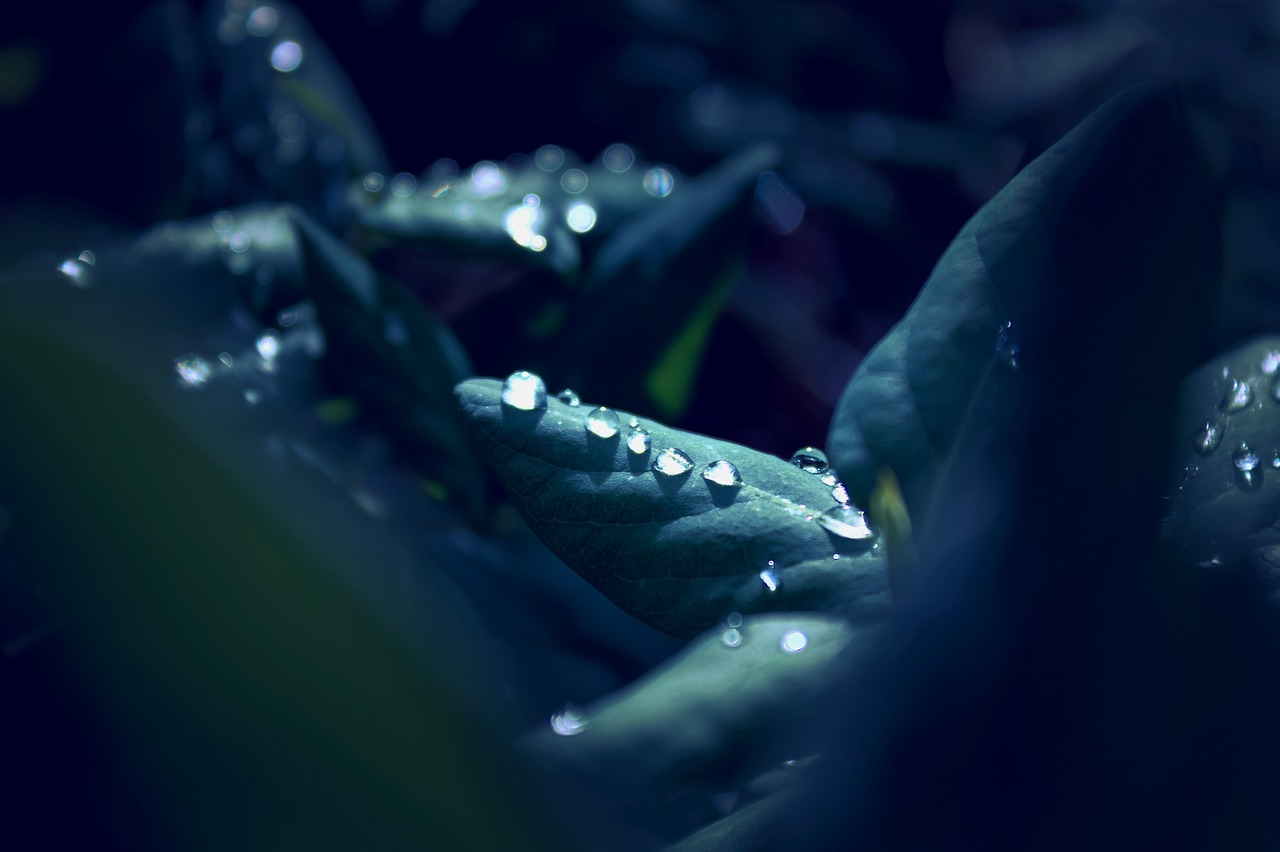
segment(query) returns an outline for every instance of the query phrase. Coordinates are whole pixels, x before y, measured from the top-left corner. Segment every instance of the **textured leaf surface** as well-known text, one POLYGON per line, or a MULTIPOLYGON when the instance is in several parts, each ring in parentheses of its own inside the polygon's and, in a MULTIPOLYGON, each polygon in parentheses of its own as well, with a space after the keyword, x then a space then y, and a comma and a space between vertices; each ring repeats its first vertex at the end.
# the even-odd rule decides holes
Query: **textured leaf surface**
POLYGON ((844 612, 861 621, 876 620, 888 605, 887 577, 882 556, 868 541, 850 541, 827 532, 813 518, 836 505, 830 486, 786 461, 743 446, 677 430, 644 418, 637 421, 651 436, 652 448, 641 456, 627 450, 629 413, 620 411, 621 432, 608 440, 589 435, 584 424, 592 405, 571 406, 549 397, 547 408, 524 412, 500 402, 502 383, 493 379, 471 379, 459 385, 456 392, 479 446, 530 527, 567 564, 628 612, 665 631, 691 637, 733 611, 820 610, 844 612), (649 468, 654 456, 670 446, 684 451, 694 464, 688 475, 665 477, 649 468), (735 464, 746 484, 736 489, 712 484, 701 476, 708 463, 724 459, 735 464), (771 567, 777 589, 771 591, 760 575, 771 567))

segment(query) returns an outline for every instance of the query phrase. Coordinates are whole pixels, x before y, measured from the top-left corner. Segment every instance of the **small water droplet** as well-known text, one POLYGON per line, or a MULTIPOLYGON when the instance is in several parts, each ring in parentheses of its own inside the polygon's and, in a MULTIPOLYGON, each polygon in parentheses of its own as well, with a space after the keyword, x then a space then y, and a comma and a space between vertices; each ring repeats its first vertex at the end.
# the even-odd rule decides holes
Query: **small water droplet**
POLYGON ((1225 433, 1225 422, 1220 418, 1216 418, 1207 422, 1197 431, 1192 440, 1193 446, 1197 453, 1207 456, 1213 452, 1221 443, 1225 433))
POLYGON ((1012 322, 1005 322, 998 330, 994 349, 996 355, 1010 367, 1016 369, 1018 365, 1018 359, 1021 349, 1021 344, 1017 339, 1012 322))
POLYGON ((802 631, 793 629, 785 632, 780 642, 780 646, 784 652, 791 653, 797 653, 803 650, 807 645, 807 637, 802 631))
POLYGON ((66 259, 59 265, 58 270, 68 278, 69 278, 74 285, 81 288, 86 288, 90 286, 89 273, 89 266, 77 259, 66 259))
POLYGON ((730 627, 741 627, 743 620, 741 613, 735 611, 730 613, 726 618, 726 624, 730 627))
POLYGON ((824 474, 829 468, 829 460, 823 451, 812 446, 799 449, 790 458, 791 463, 807 473, 814 474, 824 474))
POLYGON ((779 586, 780 581, 773 569, 774 561, 770 560, 768 563, 768 567, 760 572, 759 577, 762 582, 770 592, 776 591, 779 586))
POLYGON ((1262 471, 1260 467, 1261 460, 1257 453, 1252 450, 1242 442, 1237 449, 1233 451, 1232 460, 1236 473, 1237 479, 1242 487, 1249 488, 1256 487, 1260 482, 1262 471))
POLYGON ((1280 451, 1274 452, 1270 463, 1272 468, 1275 469, 1280 470, 1280 451))
POLYGON ((832 557, 834 561, 835 560, 839 560, 842 556, 838 553, 834 553, 832 557))
POLYGON ((654 167, 647 171, 643 179, 643 188, 650 195, 656 198, 664 198, 670 194, 674 187, 674 180, 670 171, 660 167, 654 167))
POLYGON ((874 537, 875 533, 866 522, 865 515, 862 511, 849 505, 840 505, 827 510, 818 517, 818 524, 829 532, 839 537, 854 540, 866 540, 874 537))
POLYGON ((578 394, 570 388, 565 388, 556 395, 556 398, 567 405, 575 407, 581 405, 581 400, 578 394))
POLYGON ((713 484, 729 488, 736 488, 743 485, 743 480, 735 465, 726 460, 716 460, 707 465, 702 474, 703 478, 713 484))
POLYGON ((518 371, 510 375, 504 382, 500 397, 503 404, 515 409, 529 411, 546 407, 547 388, 541 377, 527 371, 518 371))
POLYGON ((729 647, 736 647, 740 645, 742 641, 742 636, 740 630, 734 627, 730 627, 722 632, 722 640, 725 645, 729 647))
POLYGON ((844 483, 838 483, 832 490, 832 496, 839 504, 848 504, 850 501, 850 497, 844 483))
POLYGON ((668 447, 656 455, 651 465, 652 471, 667 476, 681 476, 690 472, 694 465, 689 456, 679 449, 672 447, 668 447))
POLYGON ((1245 409, 1252 403, 1253 395, 1249 382, 1232 379, 1220 403, 1220 410, 1226 413, 1233 413, 1245 409))
POLYGON ((587 416, 585 423, 585 427, 588 433, 603 439, 613 438, 619 432, 620 421, 616 412, 606 407, 600 406, 590 412, 587 416))
POLYGON ((628 423, 628 426, 633 429, 640 428, 640 423, 637 417, 631 417, 628 423))
POLYGON ((1262 357, 1259 364, 1259 368, 1264 375, 1274 375, 1280 368, 1280 350, 1268 350, 1262 357))
POLYGON ((203 385, 210 377, 212 373, 212 367, 205 359, 197 355, 189 355, 175 360, 174 365, 179 377, 187 386, 196 387, 203 385))
MULTIPOLYGON (((633 425, 631 431, 627 439, 627 447, 629 452, 635 455, 640 456, 648 452, 650 447, 651 441, 649 434, 645 429, 633 425)), ((632 422, 635 422, 634 417, 632 422)))
POLYGON ((821 475, 820 480, 822 483, 830 487, 834 487, 840 484, 840 481, 834 472, 829 471, 821 475))
POLYGON ((551 716, 550 721, 551 728, 554 733, 561 736, 575 736, 584 732, 590 727, 590 723, 580 711, 571 704, 566 704, 562 711, 551 716))

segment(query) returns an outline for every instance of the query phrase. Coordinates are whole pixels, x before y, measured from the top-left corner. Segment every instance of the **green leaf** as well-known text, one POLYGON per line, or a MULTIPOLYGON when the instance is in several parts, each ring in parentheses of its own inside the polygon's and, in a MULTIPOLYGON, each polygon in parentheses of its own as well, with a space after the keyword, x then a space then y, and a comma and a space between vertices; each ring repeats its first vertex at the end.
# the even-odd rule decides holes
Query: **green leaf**
POLYGON ((640 455, 628 450, 630 413, 618 411, 619 433, 600 439, 584 428, 591 405, 570 406, 550 397, 545 408, 524 411, 501 402, 502 383, 493 379, 470 379, 455 389, 477 444, 532 530, 567 564, 625 610, 656 627, 676 635, 692 636, 734 611, 815 610, 842 612, 862 622, 882 617, 889 601, 884 560, 869 538, 855 541, 826 531, 817 517, 838 508, 828 483, 779 458, 644 419, 636 421, 650 435, 651 449, 640 455), (693 466, 683 475, 667 477, 650 466, 667 447, 685 452, 693 466), (735 465, 745 483, 739 487, 717 485, 703 478, 703 470, 719 459, 735 465), (760 573, 770 569, 776 590, 771 590, 760 573))

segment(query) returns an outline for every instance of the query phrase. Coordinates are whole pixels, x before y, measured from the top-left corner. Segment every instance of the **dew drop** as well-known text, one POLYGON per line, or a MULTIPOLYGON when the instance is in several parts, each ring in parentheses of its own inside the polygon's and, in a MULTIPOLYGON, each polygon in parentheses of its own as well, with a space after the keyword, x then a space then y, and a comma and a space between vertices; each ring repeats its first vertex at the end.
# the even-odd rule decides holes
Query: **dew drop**
POLYGON ((822 483, 830 487, 834 487, 840 484, 840 481, 834 472, 829 471, 821 475, 820 480, 822 483))
POLYGON ((1226 413, 1233 413, 1245 409, 1252 403, 1253 397, 1252 391, 1248 382, 1232 379, 1220 403, 1220 410, 1226 413))
POLYGON ((640 423, 637 417, 631 417, 628 423, 628 426, 633 429, 640 428, 640 423))
POLYGON ((838 483, 832 490, 832 496, 839 504, 847 504, 851 501, 847 489, 843 483, 838 483))
POLYGON ((616 412, 604 406, 600 406, 590 412, 587 416, 585 426, 587 432, 599 438, 606 439, 612 438, 617 435, 620 427, 620 421, 616 412))
POLYGON ((550 725, 553 732, 560 736, 575 736, 581 734, 590 727, 590 723, 580 711, 571 704, 566 704, 562 711, 551 716, 550 725))
POLYGON ((849 505, 840 505, 823 512, 817 519, 819 525, 834 535, 843 538, 854 540, 866 540, 874 537, 875 533, 866 522, 865 515, 862 511, 849 505))
POLYGON ((1246 444, 1242 443, 1232 454, 1232 460, 1236 473, 1237 479, 1242 487, 1252 488, 1260 484, 1261 473, 1260 466, 1261 460, 1257 453, 1250 449, 1246 444))
POLYGON ((651 440, 648 432, 642 428, 633 425, 630 433, 627 439, 627 445, 628 451, 634 455, 641 456, 649 451, 651 440))
POLYGON ((1221 444, 1225 431, 1225 422, 1220 418, 1216 418, 1207 422, 1196 432, 1192 439, 1193 447, 1197 453, 1203 456, 1209 455, 1221 444))
POLYGON ((212 374, 212 367, 205 359, 197 355, 189 355, 175 360, 174 365, 180 379, 189 387, 197 387, 206 383, 212 374))
POLYGON ((812 446, 799 449, 790 458, 791 463, 807 473, 814 474, 824 474, 829 468, 829 460, 823 451, 812 446))
POLYGON ((759 577, 762 582, 770 592, 776 591, 780 585, 780 581, 773 569, 775 562, 769 559, 768 567, 760 572, 759 577))
POLYGON ((711 483, 728 488, 736 488, 743 485, 743 480, 735 465, 726 460, 716 460, 707 465, 702 474, 703 478, 711 483))
POLYGON ((1280 350, 1268 350, 1263 356, 1259 364, 1259 368, 1264 375, 1274 375, 1280 367, 1280 350))
POLYGON ((527 371, 519 371, 508 376, 503 385, 500 397, 503 404, 515 409, 529 411, 546 407, 547 388, 541 377, 527 371))
POLYGON ((581 401, 580 397, 576 392, 569 388, 565 388, 556 395, 556 398, 567 405, 575 407, 581 405, 581 401))
POLYGON ((689 456, 679 449, 672 447, 668 447, 657 454, 651 465, 652 470, 659 474, 672 477, 685 475, 693 469, 693 463, 689 456))
POLYGON ((729 647, 738 647, 742 641, 742 635, 740 630, 735 627, 729 627, 722 632, 722 640, 725 645, 729 647))
POLYGON ((787 653, 797 653, 803 650, 807 645, 807 637, 802 631, 793 629, 785 632, 780 642, 780 646, 783 651, 787 653))

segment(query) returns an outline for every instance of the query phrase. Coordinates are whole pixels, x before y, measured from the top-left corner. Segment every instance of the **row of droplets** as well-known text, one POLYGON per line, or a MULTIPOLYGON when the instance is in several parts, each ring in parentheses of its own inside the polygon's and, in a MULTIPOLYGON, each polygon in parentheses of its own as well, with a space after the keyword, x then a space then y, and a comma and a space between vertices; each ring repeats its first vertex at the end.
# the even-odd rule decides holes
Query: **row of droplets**
MULTIPOLYGON (((816 447, 804 447, 792 455, 790 462, 807 473, 820 476, 823 483, 831 488, 831 494, 837 505, 817 515, 805 514, 805 521, 815 521, 829 532, 841 538, 858 541, 872 539, 875 534, 868 524, 862 511, 851 505, 847 489, 831 470, 827 457, 816 447)), ((516 409, 529 411, 547 407, 547 390, 544 380, 525 370, 509 375, 503 385, 500 398, 503 404, 516 409)), ((653 456, 648 469, 662 477, 679 477, 689 474, 696 465, 686 452, 675 447, 666 447, 653 456)), ((615 438, 621 430, 621 420, 616 411, 600 405, 585 416, 584 426, 588 435, 602 440, 615 438)), ((746 483, 736 466, 730 460, 718 459, 708 463, 702 470, 702 477, 712 488, 739 489, 746 483)), ((629 431, 625 442, 628 452, 641 458, 651 451, 651 436, 633 416, 628 423, 629 431)), ((573 391, 565 388, 556 398, 572 407, 581 406, 581 398, 573 391)), ((776 590, 776 579, 772 585, 764 576, 772 570, 767 567, 760 577, 771 590, 776 590)))
MULTIPOLYGON (((1192 438, 1192 446, 1199 455, 1206 456, 1212 454, 1224 441, 1229 417, 1250 407, 1255 399, 1252 384, 1247 380, 1231 378, 1218 407, 1218 411, 1197 430, 1192 438)), ((1245 489, 1254 489, 1260 485, 1263 466, 1261 455, 1242 441, 1232 452, 1232 463, 1237 482, 1245 489)), ((1273 401, 1280 402, 1280 350, 1267 350, 1259 361, 1258 368, 1264 376, 1271 377, 1268 394, 1273 401)), ((1280 451, 1273 453, 1270 465, 1273 469, 1280 470, 1280 451)), ((1224 379, 1228 374, 1224 368, 1224 379)))
MULTIPOLYGON (((565 705, 561 711, 552 715, 550 719, 551 731, 560 736, 575 736, 586 732, 591 726, 590 720, 582 710, 570 703, 565 705)), ((743 644, 745 637, 745 630, 741 613, 733 612, 726 618, 721 636, 721 643, 728 648, 737 648, 743 644)), ((778 643, 780 650, 787 654, 798 654, 809 646, 809 637, 801 630, 793 628, 784 632, 778 643)))

